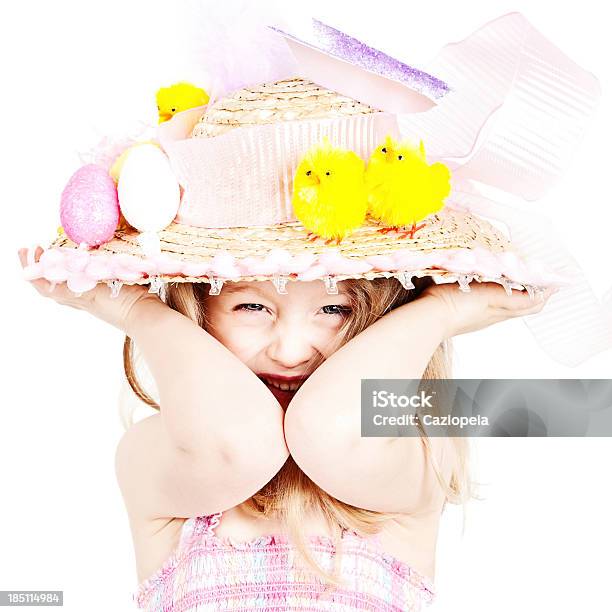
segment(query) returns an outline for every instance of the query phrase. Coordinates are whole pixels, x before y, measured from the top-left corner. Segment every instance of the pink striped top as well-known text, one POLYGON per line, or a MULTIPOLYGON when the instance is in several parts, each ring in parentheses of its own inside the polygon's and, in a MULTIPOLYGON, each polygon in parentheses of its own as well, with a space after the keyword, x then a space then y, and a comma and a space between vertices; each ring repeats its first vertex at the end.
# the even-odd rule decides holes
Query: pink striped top
MULTIPOLYGON (((341 576, 346 586, 324 592, 326 584, 301 562, 295 565, 296 551, 284 535, 262 536, 248 542, 235 542, 230 538, 221 538, 213 532, 223 513, 191 518, 184 522, 179 545, 158 571, 140 584, 133 597, 138 608, 153 612, 215 612, 226 610, 247 612, 258 611, 274 612, 299 611, 303 612, 364 610, 380 612, 419 612, 423 603, 431 603, 435 596, 432 582, 401 561, 383 551, 378 535, 366 539, 351 531, 343 530, 342 537, 341 576)), ((332 571, 335 548, 332 539, 326 536, 312 536, 308 539, 313 557, 325 571, 332 571)))

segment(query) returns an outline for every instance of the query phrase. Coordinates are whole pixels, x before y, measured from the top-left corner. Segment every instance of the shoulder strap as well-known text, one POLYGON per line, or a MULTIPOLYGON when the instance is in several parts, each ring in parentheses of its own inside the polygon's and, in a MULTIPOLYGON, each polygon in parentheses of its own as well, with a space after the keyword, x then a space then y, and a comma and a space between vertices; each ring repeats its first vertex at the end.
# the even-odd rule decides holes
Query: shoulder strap
POLYGON ((204 525, 204 532, 212 534, 215 527, 219 524, 223 512, 218 512, 204 517, 203 517, 205 522, 204 525))
POLYGON ((194 517, 188 520, 185 526, 187 528, 188 534, 186 534, 186 539, 193 540, 198 539, 201 534, 212 534, 214 529, 218 524, 223 513, 219 512, 211 515, 205 515, 194 517))

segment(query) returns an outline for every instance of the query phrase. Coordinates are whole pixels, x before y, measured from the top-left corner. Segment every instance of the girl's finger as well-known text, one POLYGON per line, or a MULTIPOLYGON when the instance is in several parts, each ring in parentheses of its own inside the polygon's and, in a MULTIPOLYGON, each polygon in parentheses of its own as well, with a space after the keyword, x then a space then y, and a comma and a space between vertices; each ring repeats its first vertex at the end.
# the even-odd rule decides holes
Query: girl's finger
POLYGON ((511 296, 507 296, 508 299, 505 307, 511 310, 518 310, 531 309, 545 303, 547 300, 556 290, 555 288, 546 288, 544 291, 536 293, 533 298, 525 291, 513 292, 511 296))
POLYGON ((29 264, 28 263, 28 255, 29 249, 27 248, 22 248, 18 250, 19 256, 19 258, 22 265, 22 267, 24 267, 29 264))
POLYGON ((27 265, 32 265, 38 262, 43 251, 41 247, 38 246, 33 249, 29 248, 22 248, 18 250, 18 255, 23 268, 27 265))
MULTIPOLYGON (((44 251, 39 245, 34 249, 22 248, 18 250, 19 259, 22 266, 31 265, 30 261, 36 263, 40 260, 40 257, 44 251)), ((55 283, 51 283, 45 279, 40 278, 28 281, 41 295, 46 296, 53 291, 55 287, 55 283)))
POLYGON ((31 248, 27 250, 27 265, 32 265, 37 262, 36 261, 35 259, 37 248, 36 246, 33 250, 31 248))
POLYGON ((32 265, 38 262, 44 250, 41 246, 36 245, 34 248, 24 249, 26 251, 27 257, 26 256, 27 265, 32 265))
POLYGON ((555 290, 543 291, 539 296, 537 296, 530 306, 522 309, 516 310, 514 314, 520 317, 540 312, 546 305, 551 295, 557 291, 555 290))

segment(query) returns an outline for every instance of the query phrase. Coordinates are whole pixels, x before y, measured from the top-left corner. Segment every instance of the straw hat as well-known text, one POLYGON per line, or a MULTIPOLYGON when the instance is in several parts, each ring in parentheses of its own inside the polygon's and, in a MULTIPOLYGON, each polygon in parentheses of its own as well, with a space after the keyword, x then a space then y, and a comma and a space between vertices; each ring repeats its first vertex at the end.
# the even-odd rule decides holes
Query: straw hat
MULTIPOLYGON (((551 268, 526 261, 500 227, 469 210, 460 196, 462 183, 452 179, 453 188, 442 209, 424 219, 426 225, 411 237, 396 231, 381 233, 382 225, 368 215, 363 224, 337 244, 309 239, 310 233, 295 216, 291 202, 293 179, 297 165, 309 149, 326 138, 335 146, 356 152, 365 162, 388 135, 401 139, 412 131, 407 119, 432 116, 446 103, 428 113, 403 114, 388 111, 391 90, 394 111, 398 106, 398 87, 407 93, 408 106, 416 100, 414 108, 435 107, 451 88, 437 78, 396 61, 321 23, 328 41, 332 37, 334 44, 316 48, 290 36, 286 38, 300 52, 315 53, 315 61, 304 61, 304 73, 317 78, 294 77, 242 88, 200 107, 179 113, 158 128, 157 139, 180 186, 180 203, 174 220, 158 232, 142 232, 125 224, 119 227, 112 238, 93 248, 72 241, 65 233, 58 235, 36 265, 29 266, 30 278, 44 277, 54 282, 66 281, 73 291, 83 292, 104 281, 115 293, 123 283, 151 284, 151 291, 162 292, 166 282, 210 282, 210 293, 219 294, 224 281, 272 281, 282 294, 288 281, 321 279, 330 293, 337 292, 336 281, 352 278, 396 277, 405 288, 413 288, 412 277, 431 276, 435 282, 458 282, 462 290, 468 291, 471 280, 498 282, 507 289, 527 289, 530 294, 548 285, 564 284, 563 276, 551 268), (358 92, 360 101, 317 83, 336 80, 344 91, 358 92), (347 69, 361 71, 344 78, 347 69)), ((428 152, 428 162, 443 159, 438 153, 443 118, 435 128, 425 125, 418 134, 428 152)), ((461 44, 453 53, 461 54, 461 44)))
MULTIPOLYGON (((173 273, 171 261, 165 261, 166 273, 158 274, 164 282, 209 282, 216 277, 218 289, 220 280, 276 281, 283 276, 289 280, 322 278, 333 291, 333 281, 351 278, 372 278, 395 275, 408 287, 412 276, 432 276, 456 280, 469 270, 459 269, 453 274, 443 268, 450 254, 482 253, 487 257, 494 253, 511 257, 513 253, 509 240, 488 222, 468 213, 444 209, 427 220, 427 225, 410 239, 397 233, 380 234, 381 225, 371 219, 336 246, 328 245, 322 240, 308 242, 308 232, 298 220, 271 224, 224 227, 199 227, 193 224, 173 222, 159 234, 162 255, 185 264, 181 273, 173 273), (221 253, 234 259, 224 260, 225 272, 220 265, 217 272, 201 274, 221 253), (412 254, 415 266, 401 265, 400 255, 408 263, 412 254), (275 271, 269 254, 276 255, 279 265, 275 271), (399 265, 394 265, 394 255, 399 265)), ((206 111, 193 127, 191 138, 208 139, 218 137, 236 129, 290 121, 321 120, 336 118, 344 119, 377 113, 375 109, 300 78, 296 78, 244 89, 219 100, 206 111)), ((132 255, 142 257, 137 230, 128 228, 116 232, 115 237, 98 248, 95 256, 132 255)), ((150 283, 150 274, 133 279, 133 271, 139 272, 138 261, 133 261, 135 268, 117 279, 125 282, 150 283)), ((487 274, 483 260, 482 273, 472 275, 479 280, 512 281, 508 276, 487 274)), ((50 247, 75 249, 79 246, 62 234, 50 247)))

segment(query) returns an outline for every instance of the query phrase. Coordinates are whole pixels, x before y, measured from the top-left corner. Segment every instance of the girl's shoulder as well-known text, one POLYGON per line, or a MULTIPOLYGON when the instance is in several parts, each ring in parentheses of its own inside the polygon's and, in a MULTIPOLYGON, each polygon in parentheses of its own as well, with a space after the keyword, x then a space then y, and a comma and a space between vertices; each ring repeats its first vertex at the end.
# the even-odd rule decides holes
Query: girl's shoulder
POLYGON ((166 563, 184 544, 186 530, 189 526, 188 520, 192 523, 195 519, 178 518, 137 519, 130 520, 138 580, 140 583, 161 569, 166 563))
POLYGON ((241 510, 240 505, 222 512, 223 521, 217 520, 205 525, 207 515, 189 518, 168 517, 164 518, 148 519, 130 516, 130 523, 133 539, 139 583, 154 575, 186 545, 197 523, 199 528, 211 527, 220 539, 241 542, 252 541, 264 535, 277 534, 283 531, 279 521, 254 517, 241 510))

